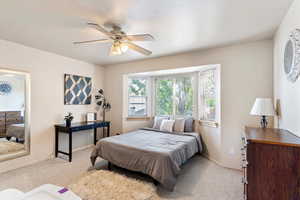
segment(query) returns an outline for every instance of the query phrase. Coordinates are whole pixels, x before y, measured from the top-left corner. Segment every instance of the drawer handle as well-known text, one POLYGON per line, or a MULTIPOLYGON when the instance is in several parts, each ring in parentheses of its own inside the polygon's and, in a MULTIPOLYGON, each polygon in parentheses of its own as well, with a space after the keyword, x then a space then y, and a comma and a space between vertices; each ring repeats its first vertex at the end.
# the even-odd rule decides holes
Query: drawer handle
POLYGON ((242 177, 242 183, 244 184, 248 184, 247 180, 245 179, 247 178, 242 177))
POLYGON ((242 168, 247 168, 248 164, 249 165, 247 161, 243 163, 242 164, 242 168))

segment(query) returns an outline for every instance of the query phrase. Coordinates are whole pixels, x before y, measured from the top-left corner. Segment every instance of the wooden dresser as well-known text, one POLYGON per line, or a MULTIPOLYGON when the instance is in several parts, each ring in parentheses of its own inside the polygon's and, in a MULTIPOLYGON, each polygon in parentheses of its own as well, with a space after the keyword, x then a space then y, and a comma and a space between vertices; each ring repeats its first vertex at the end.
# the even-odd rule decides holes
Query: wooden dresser
POLYGON ((22 120, 21 112, 19 111, 8 111, 6 112, 0 112, 0 138, 2 137, 6 137, 6 130, 9 125, 14 124, 23 123, 23 118, 22 120))
POLYGON ((300 200, 300 138, 285 130, 268 128, 264 129, 260 128, 254 128, 246 127, 242 140, 243 144, 242 151, 242 165, 244 172, 243 182, 244 186, 244 199, 251 200, 300 200))

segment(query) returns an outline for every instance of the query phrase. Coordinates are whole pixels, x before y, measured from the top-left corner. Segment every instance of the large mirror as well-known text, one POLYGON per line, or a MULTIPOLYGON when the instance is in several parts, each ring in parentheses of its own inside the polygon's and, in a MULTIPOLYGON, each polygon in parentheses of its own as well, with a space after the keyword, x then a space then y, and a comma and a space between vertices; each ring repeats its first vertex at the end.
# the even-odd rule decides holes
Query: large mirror
POLYGON ((3 161, 16 158, 22 156, 28 155, 30 152, 30 143, 29 112, 30 82, 30 77, 28 73, 8 70, 0 69, 0 161, 3 161))

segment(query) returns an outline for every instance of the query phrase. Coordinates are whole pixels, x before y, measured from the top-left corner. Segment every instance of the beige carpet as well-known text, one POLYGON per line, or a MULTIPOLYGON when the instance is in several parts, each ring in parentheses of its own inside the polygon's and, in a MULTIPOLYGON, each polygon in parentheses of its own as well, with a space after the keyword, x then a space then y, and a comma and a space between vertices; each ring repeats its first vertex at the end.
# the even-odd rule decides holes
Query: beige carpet
POLYGON ((7 141, 0 141, 0 155, 12 153, 17 152, 21 150, 24 150, 24 145, 19 143, 7 141))
POLYGON ((84 200, 138 200, 158 200, 160 199, 156 192, 156 187, 151 183, 145 182, 147 181, 142 181, 122 175, 118 173, 105 170, 95 170, 85 174, 73 183, 67 187, 84 200))
MULTIPOLYGON (((157 192, 161 199, 188 200, 241 200, 243 189, 241 182, 242 173, 240 171, 232 170, 221 167, 210 161, 200 156, 196 156, 183 166, 182 170, 178 178, 174 192, 169 192, 160 187, 159 186, 157 192)), ((48 183, 63 186, 67 186, 75 181, 85 173, 92 170, 89 159, 91 149, 86 150, 73 153, 73 162, 70 163, 58 158, 46 161, 30 166, 22 168, 5 173, 0 174, 0 190, 11 188, 16 188, 26 192, 42 184, 48 183)), ((131 177, 151 183, 150 179, 139 174, 113 167, 113 171, 131 177)), ((96 168, 99 169, 106 169, 107 165, 107 162, 99 159, 96 168)))

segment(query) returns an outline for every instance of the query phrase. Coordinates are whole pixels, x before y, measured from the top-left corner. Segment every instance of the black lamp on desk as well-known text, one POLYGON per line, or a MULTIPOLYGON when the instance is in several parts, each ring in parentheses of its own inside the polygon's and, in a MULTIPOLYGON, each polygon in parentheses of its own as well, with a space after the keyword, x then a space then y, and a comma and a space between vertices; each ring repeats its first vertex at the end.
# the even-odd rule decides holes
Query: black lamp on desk
POLYGON ((274 116, 275 114, 275 112, 272 100, 271 98, 256 98, 256 100, 254 104, 250 113, 252 115, 261 116, 261 126, 262 128, 266 128, 268 124, 267 117, 270 116, 274 116))

